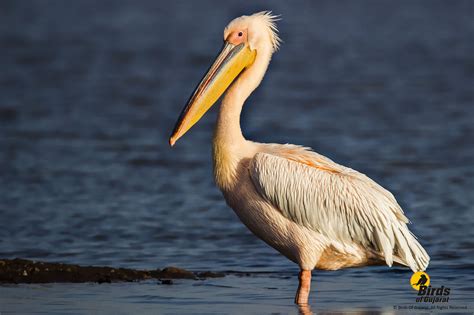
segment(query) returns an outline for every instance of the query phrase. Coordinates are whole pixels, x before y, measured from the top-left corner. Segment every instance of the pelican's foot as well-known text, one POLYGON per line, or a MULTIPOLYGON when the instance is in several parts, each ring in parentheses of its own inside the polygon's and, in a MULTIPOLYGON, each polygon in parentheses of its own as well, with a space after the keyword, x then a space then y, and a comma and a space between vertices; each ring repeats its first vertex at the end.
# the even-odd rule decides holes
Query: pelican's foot
POLYGON ((302 306, 308 305, 308 301, 310 289, 311 279, 311 271, 309 270, 301 270, 299 274, 299 285, 295 298, 295 304, 302 306))

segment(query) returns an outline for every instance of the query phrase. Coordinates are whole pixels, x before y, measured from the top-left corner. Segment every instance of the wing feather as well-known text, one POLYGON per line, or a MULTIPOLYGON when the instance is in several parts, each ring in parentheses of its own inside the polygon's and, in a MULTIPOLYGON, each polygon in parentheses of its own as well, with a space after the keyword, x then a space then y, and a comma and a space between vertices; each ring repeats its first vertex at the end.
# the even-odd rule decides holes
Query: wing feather
POLYGON ((379 252, 385 260, 390 267, 395 259, 415 270, 425 270, 429 261, 429 256, 407 227, 408 220, 392 194, 363 174, 335 163, 328 159, 306 148, 290 145, 272 145, 267 148, 268 153, 257 153, 251 161, 249 170, 252 180, 260 194, 276 207, 286 218, 343 244, 353 242, 379 252))

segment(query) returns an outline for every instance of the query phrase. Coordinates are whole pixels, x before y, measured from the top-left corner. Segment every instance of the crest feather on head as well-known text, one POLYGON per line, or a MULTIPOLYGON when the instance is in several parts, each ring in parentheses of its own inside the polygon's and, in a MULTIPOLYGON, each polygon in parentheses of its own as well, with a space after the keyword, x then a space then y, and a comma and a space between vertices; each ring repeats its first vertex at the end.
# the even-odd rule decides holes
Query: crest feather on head
POLYGON ((281 20, 279 15, 274 15, 273 16, 272 11, 263 11, 253 14, 254 17, 256 17, 260 18, 263 23, 267 26, 269 33, 271 41, 273 47, 273 51, 277 51, 279 48, 282 41, 281 40, 279 36, 278 31, 276 24, 277 21, 281 20))

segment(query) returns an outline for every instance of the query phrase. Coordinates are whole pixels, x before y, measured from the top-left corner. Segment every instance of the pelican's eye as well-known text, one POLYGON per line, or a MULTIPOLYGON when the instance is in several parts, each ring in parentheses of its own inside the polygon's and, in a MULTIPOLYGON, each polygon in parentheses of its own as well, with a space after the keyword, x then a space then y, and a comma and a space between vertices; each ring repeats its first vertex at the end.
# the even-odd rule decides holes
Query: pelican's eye
POLYGON ((239 32, 238 35, 240 37, 244 34, 241 32, 239 32))

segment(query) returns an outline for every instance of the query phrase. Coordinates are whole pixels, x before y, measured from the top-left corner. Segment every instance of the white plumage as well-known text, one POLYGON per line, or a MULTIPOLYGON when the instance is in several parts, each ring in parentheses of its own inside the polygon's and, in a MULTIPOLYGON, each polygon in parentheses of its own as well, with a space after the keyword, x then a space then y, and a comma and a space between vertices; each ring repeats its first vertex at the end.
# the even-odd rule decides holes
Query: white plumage
POLYGON ((314 268, 332 270, 350 267, 396 263, 410 267, 414 271, 425 270, 429 262, 429 256, 407 227, 408 220, 392 194, 363 174, 338 164, 323 156, 303 147, 293 145, 261 144, 247 140, 243 137, 240 126, 240 114, 246 99, 261 82, 273 54, 280 44, 274 16, 267 12, 236 18, 224 30, 225 47, 195 92, 182 114, 170 139, 171 146, 193 125, 218 98, 225 91, 218 117, 213 142, 214 177, 228 204, 252 232, 298 265, 301 270, 299 278, 300 282, 295 302, 299 304, 307 304, 310 287, 311 272, 314 268))
POLYGON ((414 271, 425 270, 429 261, 428 255, 407 227, 408 220, 392 194, 363 174, 335 163, 329 159, 307 149, 291 145, 273 145, 268 153, 261 152, 256 154, 252 160, 249 171, 254 184, 261 195, 287 218, 324 236, 331 241, 324 246, 332 246, 344 253, 348 247, 361 246, 370 254, 383 257, 388 266, 392 266, 393 261, 408 266, 414 271))

